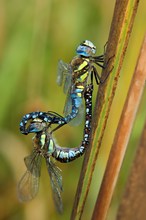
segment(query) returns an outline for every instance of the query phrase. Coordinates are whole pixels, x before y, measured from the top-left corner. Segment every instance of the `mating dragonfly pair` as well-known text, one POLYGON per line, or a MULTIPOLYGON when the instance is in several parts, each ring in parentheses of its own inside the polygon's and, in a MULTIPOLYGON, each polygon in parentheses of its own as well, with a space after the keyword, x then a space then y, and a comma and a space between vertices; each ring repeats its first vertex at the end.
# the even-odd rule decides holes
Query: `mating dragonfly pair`
POLYGON ((18 184, 18 196, 21 201, 28 201, 34 198, 38 192, 39 184, 39 179, 41 171, 41 163, 43 156, 46 162, 47 168, 50 178, 52 188, 53 192, 53 196, 56 207, 59 212, 62 212, 62 201, 61 197, 62 187, 62 178, 60 169, 56 166, 53 160, 56 160, 63 163, 67 163, 72 161, 84 154, 85 150, 89 144, 91 132, 92 106, 93 78, 94 75, 97 84, 101 84, 105 81, 107 77, 102 81, 94 65, 97 65, 102 68, 105 68, 104 64, 104 55, 95 56, 96 48, 91 41, 86 40, 78 46, 76 51, 77 55, 72 60, 70 64, 67 64, 62 61, 59 61, 58 73, 57 82, 60 86, 64 83, 64 92, 67 93, 67 99, 66 104, 64 110, 65 118, 55 112, 51 111, 45 112, 34 112, 26 114, 22 119, 20 123, 20 130, 22 134, 36 133, 33 139, 33 149, 32 153, 28 156, 24 158, 24 160, 27 170, 24 174, 20 180, 18 184), (82 117, 84 110, 83 97, 85 101, 85 122, 83 135, 83 139, 79 147, 71 148, 67 148, 58 146, 55 141, 53 137, 52 133, 64 125, 73 121, 73 125, 78 125, 81 121, 83 117, 82 117), (51 124, 56 124, 57 126, 51 131, 51 124))

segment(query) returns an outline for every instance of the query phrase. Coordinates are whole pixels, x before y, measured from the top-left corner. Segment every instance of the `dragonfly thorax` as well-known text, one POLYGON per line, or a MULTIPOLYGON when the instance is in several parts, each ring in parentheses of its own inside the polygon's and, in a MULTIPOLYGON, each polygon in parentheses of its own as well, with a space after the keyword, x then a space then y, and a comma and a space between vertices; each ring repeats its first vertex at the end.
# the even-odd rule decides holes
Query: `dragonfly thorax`
POLYGON ((37 133, 35 137, 33 139, 34 144, 40 154, 45 157, 47 155, 48 157, 51 156, 55 149, 55 144, 53 139, 50 133, 45 131, 42 132, 38 133, 37 133))
POLYGON ((88 78, 91 67, 89 58, 85 58, 77 56, 76 57, 75 56, 71 62, 71 66, 73 71, 72 74, 72 83, 75 84, 79 82, 84 83, 86 80, 88 78))

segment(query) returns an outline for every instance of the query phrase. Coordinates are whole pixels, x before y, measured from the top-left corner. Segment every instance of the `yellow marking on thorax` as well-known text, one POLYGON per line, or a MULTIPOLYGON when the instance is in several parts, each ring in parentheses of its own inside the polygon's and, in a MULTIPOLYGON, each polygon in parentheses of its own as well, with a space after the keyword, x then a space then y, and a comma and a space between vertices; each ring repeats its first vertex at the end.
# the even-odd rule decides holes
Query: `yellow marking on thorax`
POLYGON ((81 81, 84 82, 84 80, 88 77, 89 73, 87 72, 84 73, 84 74, 80 76, 81 81))
POLYGON ((54 143, 52 139, 50 139, 48 151, 50 153, 54 152, 54 143))
POLYGON ((85 59, 82 64, 79 65, 77 71, 80 71, 87 66, 88 63, 85 59))
POLYGON ((40 141, 41 143, 41 148, 43 148, 45 144, 46 135, 44 134, 42 134, 41 137, 40 141))

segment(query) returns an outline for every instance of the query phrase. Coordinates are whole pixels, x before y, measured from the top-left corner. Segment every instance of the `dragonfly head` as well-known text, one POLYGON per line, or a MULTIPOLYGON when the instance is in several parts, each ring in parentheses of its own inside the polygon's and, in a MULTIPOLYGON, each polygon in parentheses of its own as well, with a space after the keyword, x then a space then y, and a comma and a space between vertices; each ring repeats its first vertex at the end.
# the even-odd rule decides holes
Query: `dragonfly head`
POLYGON ((47 124, 41 120, 37 118, 35 119, 31 122, 27 128, 27 132, 30 133, 37 133, 43 131, 47 126, 47 124))
POLYGON ((96 51, 96 47, 91 41, 87 40, 83 41, 77 48, 76 51, 78 55, 83 55, 81 56, 89 57, 95 55, 96 51))

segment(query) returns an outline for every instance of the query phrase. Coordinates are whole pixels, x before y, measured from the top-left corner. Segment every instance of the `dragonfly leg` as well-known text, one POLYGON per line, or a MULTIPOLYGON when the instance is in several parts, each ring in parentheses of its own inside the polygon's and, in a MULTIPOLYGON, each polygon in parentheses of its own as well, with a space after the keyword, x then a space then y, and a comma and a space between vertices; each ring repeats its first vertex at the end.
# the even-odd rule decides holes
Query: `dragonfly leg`
POLYGON ((64 124, 60 124, 55 128, 52 130, 51 130, 50 134, 52 134, 52 133, 60 128, 66 124, 65 122, 64 124))

